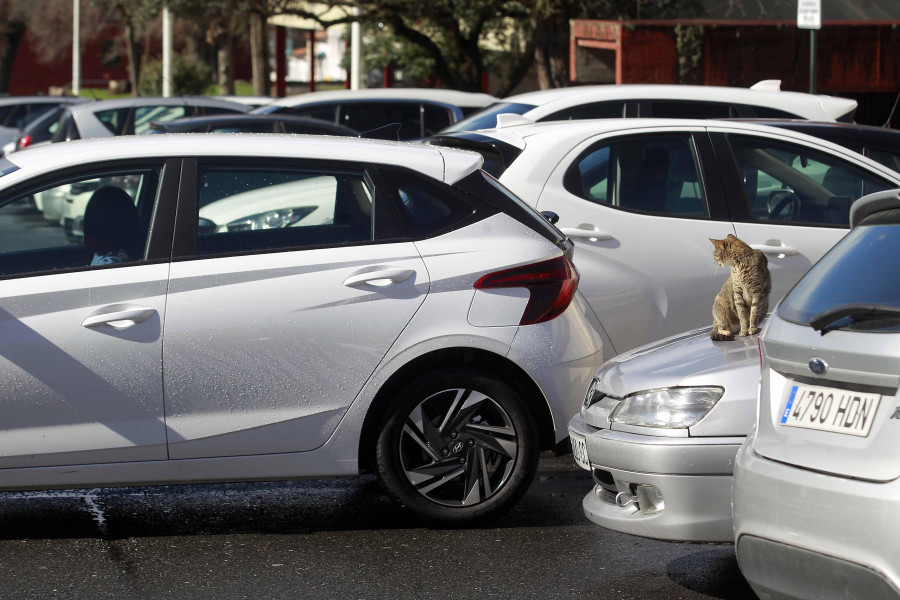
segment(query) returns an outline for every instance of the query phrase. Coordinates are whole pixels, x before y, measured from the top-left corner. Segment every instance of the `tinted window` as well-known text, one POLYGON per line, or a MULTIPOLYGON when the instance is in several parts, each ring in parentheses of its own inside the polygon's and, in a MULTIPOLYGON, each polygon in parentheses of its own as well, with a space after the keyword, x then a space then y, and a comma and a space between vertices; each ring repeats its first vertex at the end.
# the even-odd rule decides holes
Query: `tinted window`
MULTIPOLYGON (((812 268, 807 274, 783 300, 778 309, 779 316, 789 321, 805 324, 814 316, 824 311, 852 304, 873 304, 900 308, 900 239, 900 225, 857 226, 812 268)), ((900 319, 895 317, 876 320, 866 320, 853 323, 848 317, 835 323, 831 327, 865 330, 885 330, 900 331, 900 319)))
POLYGON ((758 118, 773 119, 793 119, 800 118, 799 116, 785 111, 766 107, 757 106, 748 107, 758 118))
POLYGON ((158 189, 160 168, 149 168, 99 172, 66 179, 28 189, 0 206, 0 276, 29 273, 41 274, 61 269, 139 262, 143 260, 149 222, 158 189))
POLYGON ((602 103, 594 103, 565 109, 540 119, 540 121, 575 120, 603 118, 621 118, 625 116, 625 102, 604 102, 602 103))
POLYGON ((300 106, 285 108, 272 108, 269 110, 260 110, 259 113, 278 112, 302 117, 322 119, 333 123, 337 121, 338 104, 326 104, 322 105, 316 105, 300 106))
POLYGON ((212 133, 239 133, 243 132, 250 133, 273 133, 273 123, 253 123, 245 122, 240 124, 230 125, 212 126, 208 131, 212 133))
POLYGON ((699 164, 690 134, 672 134, 661 136, 631 136, 601 143, 584 153, 568 170, 564 183, 567 190, 583 199, 600 204, 670 216, 709 217, 709 212, 700 175, 699 164))
POLYGON ((152 121, 165 122, 186 116, 186 107, 179 105, 175 106, 145 106, 135 108, 133 129, 128 133, 140 134, 148 132, 152 121))
POLYGON ((423 104, 424 131, 424 136, 430 136, 442 130, 450 125, 454 120, 452 112, 446 107, 423 104))
POLYGON ((199 204, 198 253, 203 254, 250 251, 364 242, 372 240, 373 216, 373 192, 365 175, 359 172, 306 169, 212 167, 200 169, 198 196, 199 204))
POLYGON ((52 135, 52 143, 80 139, 80 135, 73 116, 70 112, 66 111, 59 121, 59 124, 56 130, 52 135))
POLYGON ((748 136, 731 136, 730 139, 744 185, 746 197, 753 219, 760 221, 798 222, 848 227, 850 204, 863 195, 895 186, 843 160, 807 147, 748 136))
POLYGON ((643 104, 649 106, 650 114, 646 115, 642 112, 641 116, 648 116, 659 118, 679 118, 692 119, 727 118, 736 116, 730 104, 723 103, 707 102, 665 101, 652 101, 643 104))
POLYGON ((534 108, 534 105, 521 103, 500 102, 492 105, 467 117, 448 127, 442 132, 447 133, 457 131, 470 131, 495 128, 498 114, 510 113, 520 115, 534 108))
POLYGON ((866 151, 866 155, 877 162, 895 171, 900 172, 900 152, 877 148, 870 148, 866 151))
POLYGON ((395 196, 401 209, 401 218, 405 227, 410 234, 416 237, 428 236, 444 230, 472 215, 474 211, 472 206, 457 196, 450 188, 406 172, 401 172, 385 169, 383 175, 389 188, 395 196))
POLYGON ((94 114, 102 124, 115 136, 124 135, 131 132, 129 126, 128 117, 130 109, 126 108, 112 109, 98 112, 94 114))
POLYGON ((419 103, 396 102, 369 102, 351 103, 347 102, 341 105, 339 117, 339 123, 360 132, 364 137, 380 139, 394 139, 405 140, 418 139, 422 137, 422 109, 419 103), (385 128, 380 132, 373 131, 380 128, 385 128), (399 124, 399 129, 395 126, 399 124))

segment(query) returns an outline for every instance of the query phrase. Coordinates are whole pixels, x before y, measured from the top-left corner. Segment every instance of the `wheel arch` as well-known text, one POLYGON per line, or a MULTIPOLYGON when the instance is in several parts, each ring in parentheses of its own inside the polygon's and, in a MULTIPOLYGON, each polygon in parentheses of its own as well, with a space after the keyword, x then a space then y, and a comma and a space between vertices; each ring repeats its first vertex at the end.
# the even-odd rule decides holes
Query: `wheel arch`
POLYGON ((475 348, 454 347, 435 350, 417 357, 393 373, 376 394, 366 414, 361 431, 358 453, 359 472, 373 472, 375 449, 380 431, 398 392, 410 381, 432 370, 456 367, 466 367, 499 377, 506 383, 514 387, 521 396, 536 426, 541 450, 553 448, 555 444, 555 435, 552 416, 547 400, 537 384, 524 370, 509 359, 489 351, 475 348))

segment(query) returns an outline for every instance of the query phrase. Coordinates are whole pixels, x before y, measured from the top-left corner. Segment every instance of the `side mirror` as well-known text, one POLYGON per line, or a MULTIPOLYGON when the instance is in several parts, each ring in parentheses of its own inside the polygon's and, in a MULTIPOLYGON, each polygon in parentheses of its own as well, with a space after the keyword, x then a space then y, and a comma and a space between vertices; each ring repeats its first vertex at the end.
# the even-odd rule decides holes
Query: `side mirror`
POLYGON ((541 213, 550 223, 555 225, 559 220, 559 215, 554 212, 550 211, 542 211, 541 213))

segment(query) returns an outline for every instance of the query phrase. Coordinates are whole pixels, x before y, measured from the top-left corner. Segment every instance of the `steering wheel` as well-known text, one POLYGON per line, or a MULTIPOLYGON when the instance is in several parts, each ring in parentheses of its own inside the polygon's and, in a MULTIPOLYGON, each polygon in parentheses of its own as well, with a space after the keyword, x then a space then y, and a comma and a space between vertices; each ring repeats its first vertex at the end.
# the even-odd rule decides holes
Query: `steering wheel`
POLYGON ((772 207, 769 213, 769 219, 787 221, 795 220, 800 211, 801 202, 799 198, 795 193, 785 190, 778 190, 771 193, 768 200, 768 206, 772 207))

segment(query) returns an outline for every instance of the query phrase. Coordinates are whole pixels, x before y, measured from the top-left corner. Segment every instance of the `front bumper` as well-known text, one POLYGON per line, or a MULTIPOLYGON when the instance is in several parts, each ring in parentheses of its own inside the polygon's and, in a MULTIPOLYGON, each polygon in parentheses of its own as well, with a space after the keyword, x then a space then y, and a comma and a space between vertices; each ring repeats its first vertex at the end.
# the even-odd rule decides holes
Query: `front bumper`
POLYGON ((595 486, 583 499, 583 508, 588 519, 610 529, 640 536, 681 541, 733 542, 733 529, 731 507, 731 494, 735 454, 743 441, 742 437, 680 438, 645 435, 594 428, 585 424, 579 413, 569 422, 569 434, 584 437, 595 486), (639 485, 653 490, 657 499, 652 506, 635 501, 639 485))
POLYGON ((896 517, 900 512, 900 480, 886 483, 865 482, 805 470, 768 460, 752 452, 752 435, 737 456, 734 483, 734 527, 738 562, 744 576, 761 599, 897 599, 900 595, 900 522, 896 517))

